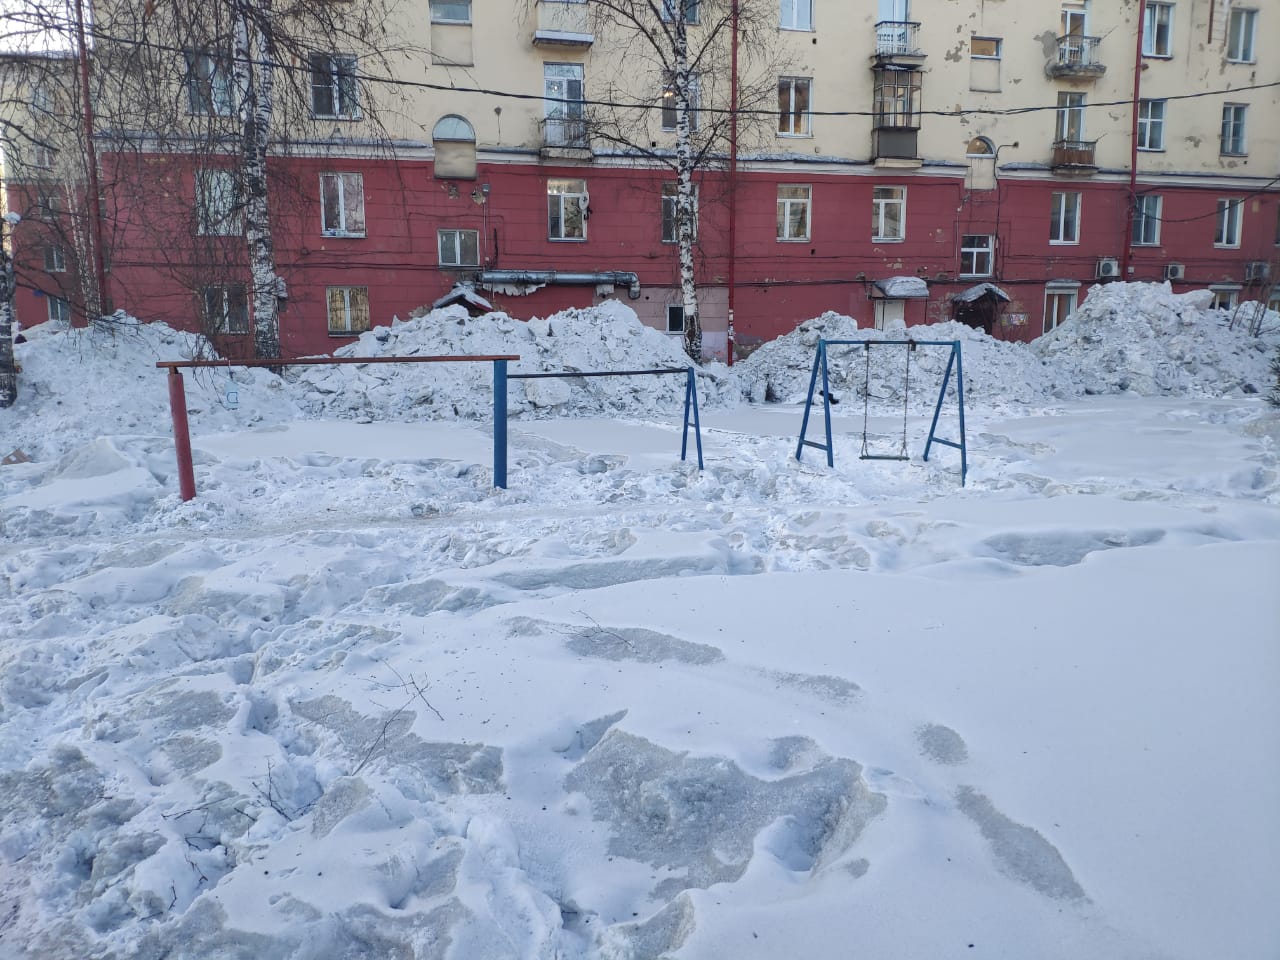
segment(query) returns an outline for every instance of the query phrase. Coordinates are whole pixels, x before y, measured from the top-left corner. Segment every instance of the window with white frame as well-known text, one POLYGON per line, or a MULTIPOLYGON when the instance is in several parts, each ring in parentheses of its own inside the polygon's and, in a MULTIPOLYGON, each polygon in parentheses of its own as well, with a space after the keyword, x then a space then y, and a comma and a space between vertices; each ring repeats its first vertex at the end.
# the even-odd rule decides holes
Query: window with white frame
POLYGON ((1233 8, 1229 15, 1227 39, 1227 60, 1234 62, 1251 63, 1255 61, 1255 38, 1258 13, 1257 9, 1233 8))
POLYGON ((229 236, 240 235, 243 231, 243 221, 237 179, 232 171, 215 169, 196 170, 196 222, 198 234, 208 236, 229 236))
POLYGON ((57 194, 47 189, 39 189, 37 193, 37 213, 39 217, 47 219, 56 215, 59 209, 59 200, 57 194))
POLYGON ((1136 197, 1131 240, 1134 246, 1154 246, 1160 244, 1160 230, 1162 211, 1162 197, 1154 194, 1147 194, 1136 197))
POLYGON ((1228 103, 1223 105, 1220 144, 1220 154, 1231 156, 1242 156, 1247 154, 1246 129, 1247 104, 1228 103))
POLYGON ((30 106, 34 112, 48 114, 54 112, 54 98, 50 87, 43 82, 38 81, 32 84, 30 95, 30 106))
MULTIPOLYGON (((662 188, 661 210, 662 228, 662 243, 675 243, 679 241, 678 228, 679 224, 678 215, 678 183, 663 183, 662 188)), ((693 194, 692 229, 692 236, 696 241, 697 227, 697 205, 698 193, 695 185, 693 194)))
POLYGON ((1143 55, 1151 57, 1172 57, 1172 32, 1174 4, 1165 2, 1148 2, 1145 7, 1142 42, 1143 55))
POLYGON ((439 229, 438 236, 439 265, 443 267, 475 267, 479 265, 479 234, 477 230, 461 229, 439 229))
POLYGON ((1079 243, 1082 196, 1080 192, 1053 192, 1051 200, 1051 221, 1050 244, 1075 244, 1079 243))
POLYGON ((318 118, 351 119, 359 116, 357 88, 357 58, 352 55, 325 53, 312 53, 310 57, 311 97, 312 115, 318 118))
POLYGON ((970 89, 976 91, 989 92, 1000 91, 1001 85, 1002 39, 997 37, 987 37, 971 36, 970 41, 970 89))
POLYGON ((1214 245, 1218 247, 1236 248, 1240 246, 1241 230, 1241 201, 1233 199, 1218 199, 1214 245))
POLYGON ((671 333, 681 334, 685 332, 685 309, 683 305, 669 304, 666 308, 666 332, 671 333))
POLYGON ((1078 287, 1055 286, 1046 286, 1043 326, 1043 333, 1048 333, 1062 324, 1076 311, 1078 296, 1078 287))
POLYGON ((970 40, 970 54, 973 59, 988 59, 999 60, 1002 56, 1002 38, 972 36, 970 40))
POLYGON ((44 247, 44 268, 46 272, 54 273, 66 272, 66 262, 65 249, 58 245, 48 245, 44 247))
POLYGON ((66 298, 51 296, 46 297, 47 304, 48 320, 55 323, 68 324, 71 318, 70 303, 66 298))
POLYGON ((1165 149, 1165 125, 1167 101, 1162 99, 1142 99, 1139 104, 1138 127, 1138 149, 1146 151, 1161 151, 1165 149))
POLYGON ((322 232, 325 236, 340 237, 364 237, 366 232, 363 180, 361 173, 321 173, 320 178, 321 194, 322 232))
POLYGON ((1072 92, 1059 92, 1057 96, 1056 127, 1056 141, 1083 141, 1084 134, 1085 94, 1072 92))
POLYGON ((811 79, 783 77, 778 80, 778 118, 777 135, 782 136, 811 136, 810 96, 811 90, 811 79))
POLYGON ((467 24, 471 23, 471 0, 430 0, 430 18, 432 23, 456 23, 467 24))
POLYGON ((1238 305, 1241 288, 1235 285, 1216 285, 1208 287, 1213 296, 1209 308, 1227 311, 1234 311, 1238 305))
POLYGON ((370 315, 368 287, 327 287, 327 307, 328 331, 331 336, 352 336, 368 330, 370 326, 370 315))
POLYGON ((682 15, 685 23, 694 24, 699 23, 699 14, 700 0, 661 0, 661 16, 664 21, 674 22, 678 14, 682 15))
POLYGON ((246 287, 241 284, 207 286, 201 289, 200 294, 202 314, 205 330, 215 334, 241 335, 250 333, 248 301, 246 287))
MULTIPOLYGON (((664 85, 661 104, 661 128, 665 131, 676 131, 679 119, 679 110, 674 81, 668 78, 668 82, 664 85)), ((700 99, 698 77, 690 76, 688 91, 688 102, 690 126, 691 130, 697 130, 699 123, 698 107, 700 99)))
POLYGON ((811 31, 813 27, 813 0, 781 0, 780 7, 780 28, 787 30, 811 31))
POLYGON ((961 239, 960 256, 960 275, 966 277, 991 277, 994 269, 994 255, 995 239, 994 235, 963 235, 961 239))
POLYGON ((586 221, 588 216, 589 198, 585 180, 552 178, 547 181, 548 207, 548 238, 557 241, 581 241, 586 239, 586 221))
POLYGON ((46 144, 40 143, 33 144, 32 157, 32 165, 37 168, 42 169, 50 169, 55 165, 56 157, 56 150, 52 147, 46 144))
POLYGON ((873 73, 873 126, 877 129, 918 129, 920 124, 919 110, 921 87, 921 71, 911 70, 875 69, 873 73))
POLYGON ((807 185, 779 185, 777 189, 777 240, 782 241, 807 241, 810 237, 811 201, 811 187, 807 185))
POLYGON ((905 213, 906 187, 878 186, 873 188, 873 211, 872 240, 877 241, 898 241, 905 239, 905 213))
POLYGON ((207 50, 187 50, 185 54, 188 109, 191 114, 209 116, 232 116, 236 108, 235 87, 229 54, 223 51, 207 50))
POLYGON ((582 147, 587 146, 584 94, 584 68, 582 64, 544 63, 544 141, 547 146, 582 147))

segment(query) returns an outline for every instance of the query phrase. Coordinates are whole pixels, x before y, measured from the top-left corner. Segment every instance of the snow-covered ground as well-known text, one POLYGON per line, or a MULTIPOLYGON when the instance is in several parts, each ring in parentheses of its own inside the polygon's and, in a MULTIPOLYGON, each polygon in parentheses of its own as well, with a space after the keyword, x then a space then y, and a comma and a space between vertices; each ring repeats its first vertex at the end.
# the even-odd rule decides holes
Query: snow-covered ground
MULTIPOLYGON (((827 314, 737 365, 699 371, 707 469, 679 460, 682 377, 513 381, 509 490, 492 489, 489 365, 353 366, 187 375, 199 497, 179 500, 162 359, 182 359, 197 345, 163 327, 27 332, 19 404, 0 414, 0 456, 19 448, 32 459, 0 470, 0 958, 68 958, 700 958, 806 957, 1274 960, 1280 937, 1280 697, 1280 469, 1280 416, 1263 402, 1280 317, 1259 340, 1245 337, 1199 299, 1149 284, 1096 289, 1074 320, 1033 346, 999 343, 949 323, 928 328, 928 338, 963 340, 970 474, 962 488, 955 450, 919 459, 947 353, 922 347, 912 359, 907 462, 859 461, 865 401, 873 449, 901 443, 905 350, 832 351, 837 464, 795 447, 816 337, 884 337, 827 314)), ((517 353, 521 371, 682 366, 678 345, 613 306, 528 322, 445 311, 370 332, 350 354, 517 353)), ((944 405, 940 435, 957 431, 953 395, 944 405)))

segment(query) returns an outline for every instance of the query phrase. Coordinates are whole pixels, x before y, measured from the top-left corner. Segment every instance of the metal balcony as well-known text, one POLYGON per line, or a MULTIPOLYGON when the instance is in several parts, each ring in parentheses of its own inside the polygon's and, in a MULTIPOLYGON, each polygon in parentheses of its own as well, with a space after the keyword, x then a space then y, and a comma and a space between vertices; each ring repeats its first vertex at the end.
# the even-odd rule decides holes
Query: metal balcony
POLYGON ((585 119, 578 117, 553 117, 540 120, 542 145, 540 151, 542 157, 548 159, 569 159, 590 160, 593 156, 585 119))
POLYGON ((1066 140, 1054 140, 1051 166, 1052 172, 1068 175, 1092 175, 1097 169, 1095 158, 1096 141, 1066 140))
POLYGON ((1057 39, 1056 57, 1046 65, 1046 73, 1049 77, 1059 79, 1077 79, 1092 80, 1102 76, 1106 71, 1105 65, 1101 63, 1098 49, 1101 38, 1075 35, 1068 35, 1057 39))
POLYGON ((882 21, 875 24, 876 37, 875 60, 879 62, 917 64, 925 60, 925 53, 919 48, 918 39, 919 23, 903 21, 882 21))

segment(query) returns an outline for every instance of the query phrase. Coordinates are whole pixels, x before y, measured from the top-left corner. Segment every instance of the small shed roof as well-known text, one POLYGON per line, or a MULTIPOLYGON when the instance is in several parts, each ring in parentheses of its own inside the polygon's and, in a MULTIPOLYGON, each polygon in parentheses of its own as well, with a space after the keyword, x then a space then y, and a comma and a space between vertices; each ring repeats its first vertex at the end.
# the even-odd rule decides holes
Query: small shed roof
POLYGON ((984 282, 953 295, 952 300, 958 302, 971 303, 989 295, 998 300, 1007 302, 1011 300, 1010 296, 995 284, 984 282))
POLYGON ((470 310, 485 312, 492 312, 493 308, 489 301, 479 295, 469 284, 455 284, 452 290, 443 297, 432 303, 432 310, 455 304, 462 304, 470 310))
POLYGON ((895 276, 874 281, 873 286, 872 296, 894 299, 923 298, 928 298, 928 285, 922 278, 914 276, 895 276))

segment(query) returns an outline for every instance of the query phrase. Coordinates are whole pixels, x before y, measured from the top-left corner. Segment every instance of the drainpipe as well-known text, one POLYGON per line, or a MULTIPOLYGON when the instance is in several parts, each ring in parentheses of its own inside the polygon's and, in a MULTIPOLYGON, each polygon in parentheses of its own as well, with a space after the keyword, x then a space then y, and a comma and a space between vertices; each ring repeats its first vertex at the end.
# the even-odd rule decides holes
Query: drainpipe
POLYGON ((1128 281, 1131 252, 1132 232, 1135 212, 1137 189, 1138 132, 1141 84, 1141 74, 1143 66, 1143 47, 1146 0, 1139 0, 1138 4, 1133 89, 1131 109, 1131 141, 1128 198, 1122 247, 1121 276, 1124 281, 1128 281))
POLYGON ((731 14, 732 20, 731 61, 731 103, 729 159, 728 292, 727 365, 732 366, 734 362, 735 342, 734 324, 736 291, 736 205, 738 146, 738 65, 740 0, 732 0, 731 14))
POLYGON ((91 257, 97 300, 93 308, 101 314, 107 312, 108 308, 105 263, 103 251, 99 176, 94 136, 94 120, 89 81, 89 65, 83 7, 83 0, 74 0, 78 48, 80 90, 82 105, 87 168, 88 192, 87 203, 90 222, 87 234, 91 248, 91 257))

